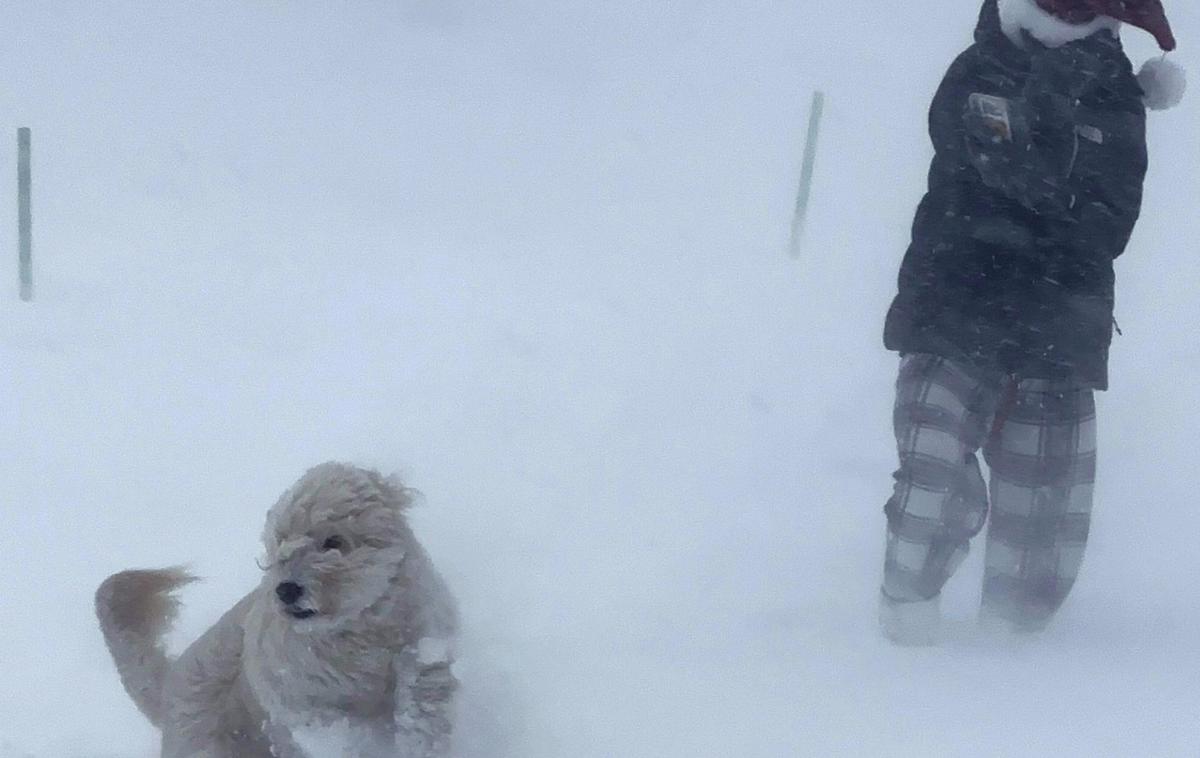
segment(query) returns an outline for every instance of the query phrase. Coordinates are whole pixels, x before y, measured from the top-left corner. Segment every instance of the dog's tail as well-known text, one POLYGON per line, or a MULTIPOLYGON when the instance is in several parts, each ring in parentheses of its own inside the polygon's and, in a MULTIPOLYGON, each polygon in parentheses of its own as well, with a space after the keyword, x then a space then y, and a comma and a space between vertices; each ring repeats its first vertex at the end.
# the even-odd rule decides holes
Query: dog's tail
POLYGON ((197 579, 181 567, 176 567, 159 570, 131 570, 115 574, 104 581, 96 592, 95 608, 106 643, 113 657, 124 687, 141 711, 157 726, 161 724, 163 683, 170 663, 162 638, 169 629, 177 614, 179 603, 173 591, 197 579))

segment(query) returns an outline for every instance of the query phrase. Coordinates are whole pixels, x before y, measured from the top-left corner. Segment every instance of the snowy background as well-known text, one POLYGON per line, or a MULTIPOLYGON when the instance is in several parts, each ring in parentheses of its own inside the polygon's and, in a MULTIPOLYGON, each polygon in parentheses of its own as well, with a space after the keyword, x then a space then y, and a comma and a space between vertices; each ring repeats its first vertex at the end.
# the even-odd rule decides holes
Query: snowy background
MULTIPOLYGON (((343 2, 70 3, 5 0, 0 71, 0 207, 13 209, 0 231, 5 284, 0 289, 0 664, 0 758, 151 758, 157 737, 122 691, 92 616, 91 593, 107 574, 124 568, 188 563, 208 581, 189 590, 173 646, 182 647, 255 582, 264 510, 308 466, 333 457, 400 472, 425 495, 414 523, 461 600, 467 626, 468 742, 488 744, 491 758, 891 756, 1194 756, 1200 752, 1198 482, 1196 461, 1200 214, 1195 213, 1198 97, 1150 121, 1152 165, 1143 220, 1119 269, 1118 315, 1125 333, 1113 349, 1113 391, 1100 398, 1102 456, 1094 537, 1082 580, 1056 625, 1040 638, 997 643, 975 634, 980 552, 947 589, 948 641, 938 650, 897 650, 880 639, 873 622, 893 455, 889 413, 896 360, 880 348, 881 326, 929 159, 924 110, 947 63, 971 38, 977 2, 837 3, 693 0, 418 0, 343 2), (16 301, 15 127, 34 129, 36 303, 16 301), (808 236, 799 263, 784 255, 812 89, 829 93, 808 236)), ((1170 2, 1183 64, 1199 72, 1200 10, 1170 2)), ((1125 32, 1136 63, 1155 53, 1148 34, 1125 32)))

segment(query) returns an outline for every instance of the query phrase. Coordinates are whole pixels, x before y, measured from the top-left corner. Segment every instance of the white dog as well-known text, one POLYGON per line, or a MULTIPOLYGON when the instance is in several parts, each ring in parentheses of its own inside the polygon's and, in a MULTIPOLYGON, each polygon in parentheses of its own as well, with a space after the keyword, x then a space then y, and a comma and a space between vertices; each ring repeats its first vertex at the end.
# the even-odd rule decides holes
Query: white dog
POLYGON ((95 609, 124 686, 142 712, 161 729, 163 758, 376 758, 439 758, 448 755, 456 684, 451 667, 457 620, 452 596, 408 526, 404 514, 411 501, 409 490, 376 473, 335 462, 311 468, 269 511, 263 539, 267 554, 264 580, 176 659, 167 656, 161 639, 178 610, 173 591, 195 579, 182 569, 125 571, 108 578, 97 591, 95 609))

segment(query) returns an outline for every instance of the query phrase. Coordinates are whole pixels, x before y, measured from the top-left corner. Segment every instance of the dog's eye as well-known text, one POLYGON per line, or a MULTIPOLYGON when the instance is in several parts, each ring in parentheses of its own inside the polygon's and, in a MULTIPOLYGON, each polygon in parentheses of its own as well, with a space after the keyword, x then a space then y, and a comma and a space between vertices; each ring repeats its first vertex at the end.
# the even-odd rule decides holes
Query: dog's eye
POLYGON ((345 548, 345 540, 336 534, 325 539, 322 545, 322 550, 328 551, 331 550, 341 550, 345 548))

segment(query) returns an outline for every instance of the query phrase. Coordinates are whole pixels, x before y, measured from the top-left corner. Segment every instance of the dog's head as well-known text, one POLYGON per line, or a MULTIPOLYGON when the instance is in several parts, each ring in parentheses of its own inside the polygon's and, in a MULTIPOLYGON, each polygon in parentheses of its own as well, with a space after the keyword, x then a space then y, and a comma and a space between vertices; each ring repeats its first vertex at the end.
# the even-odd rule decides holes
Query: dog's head
POLYGON ((413 538, 403 516, 412 499, 409 491, 394 480, 354 466, 331 462, 314 467, 289 489, 269 511, 263 537, 267 560, 263 590, 278 612, 301 627, 330 627, 358 616, 386 595, 399 574, 406 553, 413 548, 413 538))

